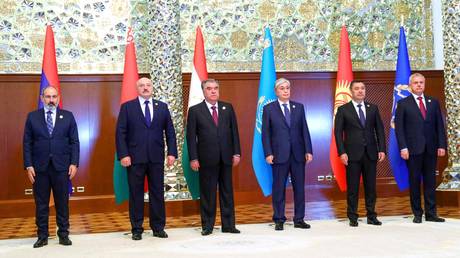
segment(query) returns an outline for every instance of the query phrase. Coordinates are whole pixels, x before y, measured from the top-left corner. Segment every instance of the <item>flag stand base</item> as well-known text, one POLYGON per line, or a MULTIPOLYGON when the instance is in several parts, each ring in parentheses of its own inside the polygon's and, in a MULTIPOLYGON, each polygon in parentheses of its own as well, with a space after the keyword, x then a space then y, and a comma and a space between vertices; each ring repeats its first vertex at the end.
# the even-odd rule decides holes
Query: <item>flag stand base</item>
POLYGON ((460 164, 458 163, 453 163, 453 164, 447 167, 443 172, 443 179, 442 183, 438 186, 436 190, 439 191, 460 191, 460 164))

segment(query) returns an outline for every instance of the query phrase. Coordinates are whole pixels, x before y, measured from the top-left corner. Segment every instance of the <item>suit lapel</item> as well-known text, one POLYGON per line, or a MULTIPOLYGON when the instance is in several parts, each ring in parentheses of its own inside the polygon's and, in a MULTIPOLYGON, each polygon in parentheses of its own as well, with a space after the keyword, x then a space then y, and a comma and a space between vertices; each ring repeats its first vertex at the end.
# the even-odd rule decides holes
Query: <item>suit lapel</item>
POLYGON ((432 103, 431 98, 430 98, 426 96, 425 95, 426 111, 426 119, 428 119, 430 117, 429 114, 432 110, 432 103))
MULTIPOLYGON (((210 123, 214 126, 217 127, 213 120, 212 115, 210 111, 207 106, 206 102, 204 100, 201 104, 201 108, 204 115, 208 121, 210 123)), ((219 115, 218 113, 218 117, 220 117, 219 115)), ((220 106, 220 104, 217 105, 220 106)), ((220 120, 219 118, 218 121, 220 120)))
MULTIPOLYGON (((416 110, 416 112, 421 119, 424 120, 424 119, 421 112, 419 107, 416 101, 416 100, 412 94, 407 97, 411 98, 410 102, 413 104, 411 104, 416 110)), ((426 96, 425 98, 426 102, 428 102, 426 96)), ((426 106, 427 110, 426 114, 428 114, 428 109, 426 106)))
POLYGON ((350 113, 351 111, 352 115, 355 119, 354 119, 357 124, 363 128, 363 127, 359 118, 359 116, 352 101, 351 100, 348 104, 347 102, 348 106, 349 107, 347 107, 350 113))
POLYGON ((227 108, 229 108, 225 106, 225 105, 220 102, 218 102, 218 110, 219 108, 218 117, 218 125, 221 125, 222 124, 224 120, 224 116, 225 116, 227 112, 227 108))
POLYGON ((62 120, 61 115, 62 117, 62 113, 60 109, 58 108, 57 107, 56 112, 55 122, 54 125, 52 135, 54 135, 60 125, 61 125, 62 121, 59 120, 62 120))
POLYGON ((45 113, 44 108, 43 108, 39 110, 39 117, 41 121, 40 120, 40 124, 41 124, 44 131, 45 131, 46 135, 50 135, 49 134, 46 121, 45 113))
POLYGON ((144 114, 142 110, 145 107, 142 107, 138 97, 135 100, 134 107, 135 105, 135 112, 136 112, 138 117, 143 124, 147 127, 147 126, 144 114))
POLYGON ((371 117, 371 111, 372 113, 370 106, 367 102, 363 102, 365 107, 366 112, 365 115, 365 127, 368 127, 368 121, 371 120, 367 118, 371 117))
MULTIPOLYGON (((284 123, 286 126, 287 127, 289 128, 289 126, 286 121, 283 110, 281 108, 280 104, 278 100, 275 100, 274 105, 275 103, 275 109, 278 114, 281 118, 281 119, 284 123)), ((292 120, 292 111, 291 113, 291 122, 292 120)))

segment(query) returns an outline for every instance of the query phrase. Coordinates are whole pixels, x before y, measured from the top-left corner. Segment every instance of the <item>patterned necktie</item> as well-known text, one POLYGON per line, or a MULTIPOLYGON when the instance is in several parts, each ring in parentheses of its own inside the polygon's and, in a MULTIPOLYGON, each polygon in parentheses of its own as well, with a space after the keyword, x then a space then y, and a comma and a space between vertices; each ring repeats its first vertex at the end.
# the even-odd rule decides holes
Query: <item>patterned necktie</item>
POLYGON ((150 127, 152 122, 151 120, 151 116, 149 106, 149 101, 147 100, 144 102, 145 106, 145 120, 147 127, 150 127))
POLYGON ((52 113, 54 112, 50 111, 45 112, 47 113, 46 121, 47 127, 49 134, 50 135, 52 135, 53 129, 54 128, 53 124, 52 113))
POLYGON ((290 112, 287 106, 289 104, 281 104, 283 105, 284 113, 285 118, 288 125, 290 128, 290 124, 291 120, 290 117, 290 112))
POLYGON ((363 110, 361 108, 362 104, 358 104, 357 107, 358 107, 359 117, 360 121, 362 126, 365 127, 365 118, 363 110))
POLYGON ((212 112, 212 117, 216 126, 218 126, 218 115, 216 110, 216 106, 211 106, 212 112))
POLYGON ((424 104, 422 100, 424 99, 421 97, 416 98, 419 100, 419 108, 421 112, 423 119, 426 119, 426 109, 424 104))

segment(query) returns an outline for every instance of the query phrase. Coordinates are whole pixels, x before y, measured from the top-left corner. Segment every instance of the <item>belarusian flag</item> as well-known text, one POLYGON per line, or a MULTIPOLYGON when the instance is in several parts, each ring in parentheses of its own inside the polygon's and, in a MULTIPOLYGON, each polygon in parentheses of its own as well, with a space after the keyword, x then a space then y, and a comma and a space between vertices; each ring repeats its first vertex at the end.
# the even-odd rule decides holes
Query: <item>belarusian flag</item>
MULTIPOLYGON (((353 79, 350 45, 347 31, 344 25, 341 30, 340 47, 338 61, 338 68, 334 104, 334 112, 333 121, 334 121, 337 110, 340 106, 351 101, 351 94, 349 88, 350 84, 353 79)), ((346 170, 338 155, 338 154, 334 132, 334 127, 333 125, 332 134, 332 139, 330 147, 330 160, 332 169, 336 180, 341 191, 346 191, 347 187, 346 180, 346 170)))
MULTIPOLYGON (((130 27, 128 30, 126 50, 125 51, 125 58, 123 80, 121 90, 120 102, 120 106, 127 101, 134 99, 138 96, 136 89, 136 83, 139 77, 138 72, 136 57, 135 47, 132 29, 130 27)), ((116 203, 119 204, 129 199, 129 191, 127 175, 127 169, 123 167, 118 159, 116 152, 115 153, 114 167, 113 174, 113 178, 115 198, 116 203)))
MULTIPOLYGON (((188 108, 199 103, 203 101, 204 99, 203 93, 201 87, 201 82, 208 79, 208 76, 206 64, 206 60, 203 36, 199 25, 196 29, 196 37, 192 71, 190 88, 189 91, 188 108)), ((184 136, 185 134, 183 149, 182 161, 182 165, 188 188, 191 194, 193 199, 198 199, 200 195, 199 176, 198 172, 193 171, 190 166, 189 153, 188 153, 186 133, 184 129, 184 136)))

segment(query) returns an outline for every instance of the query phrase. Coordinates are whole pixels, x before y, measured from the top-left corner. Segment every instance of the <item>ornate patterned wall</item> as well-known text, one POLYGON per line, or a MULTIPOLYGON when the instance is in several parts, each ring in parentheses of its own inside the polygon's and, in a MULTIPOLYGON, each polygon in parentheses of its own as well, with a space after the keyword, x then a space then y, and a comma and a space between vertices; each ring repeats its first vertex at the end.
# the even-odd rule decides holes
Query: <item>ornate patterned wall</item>
MULTIPOLYGON (((270 25, 274 39, 277 70, 291 71, 335 70, 340 28, 344 22, 349 30, 355 70, 393 70, 397 53, 398 33, 401 17, 404 16, 412 69, 429 69, 433 67, 433 61, 430 0, 386 0, 382 1, 368 0, 275 0, 240 1, 222 0, 179 0, 182 72, 189 72, 191 68, 195 27, 201 24, 205 38, 209 72, 258 71, 260 67, 262 33, 264 25, 270 25)), ((42 49, 46 22, 52 22, 55 32, 59 67, 60 73, 122 73, 124 47, 127 27, 133 25, 137 44, 139 68, 141 72, 149 72, 150 68, 147 62, 150 32, 148 14, 148 0, 65 0, 2 0, 0 7, 0 72, 7 73, 40 73, 42 49)))

